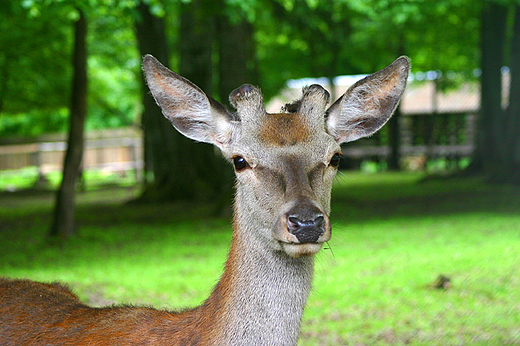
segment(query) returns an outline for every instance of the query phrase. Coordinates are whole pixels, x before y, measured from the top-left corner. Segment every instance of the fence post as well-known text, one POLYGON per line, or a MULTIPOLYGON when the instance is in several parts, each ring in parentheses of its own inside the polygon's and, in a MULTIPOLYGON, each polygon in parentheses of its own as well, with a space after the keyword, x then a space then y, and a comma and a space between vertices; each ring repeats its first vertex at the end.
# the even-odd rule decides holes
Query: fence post
POLYGON ((36 151, 34 152, 33 153, 33 162, 37 169, 38 178, 34 185, 38 188, 43 188, 47 187, 48 181, 43 171, 42 162, 42 154, 43 152, 42 147, 42 143, 38 143, 36 147, 36 151))

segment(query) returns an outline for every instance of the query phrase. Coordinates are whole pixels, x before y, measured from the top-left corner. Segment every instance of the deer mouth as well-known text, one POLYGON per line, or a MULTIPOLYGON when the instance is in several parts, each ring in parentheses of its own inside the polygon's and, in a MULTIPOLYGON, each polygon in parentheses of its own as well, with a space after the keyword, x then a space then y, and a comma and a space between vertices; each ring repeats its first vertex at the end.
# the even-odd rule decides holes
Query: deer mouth
POLYGON ((323 243, 296 243, 280 242, 281 246, 285 253, 291 257, 297 258, 302 257, 311 257, 317 254, 321 250, 323 243))

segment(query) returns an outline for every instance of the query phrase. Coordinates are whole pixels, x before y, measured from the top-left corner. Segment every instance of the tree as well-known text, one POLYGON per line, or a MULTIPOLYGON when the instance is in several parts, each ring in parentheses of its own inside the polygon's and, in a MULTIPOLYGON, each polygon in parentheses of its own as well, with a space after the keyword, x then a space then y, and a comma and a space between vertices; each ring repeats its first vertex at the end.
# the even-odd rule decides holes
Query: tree
POLYGON ((471 173, 483 174, 489 178, 491 182, 520 184, 520 93, 519 89, 520 71, 520 5, 506 5, 496 2, 488 2, 482 9, 481 44, 481 109, 478 127, 478 139, 473 161, 468 170, 471 173), (509 65, 510 83, 509 90, 505 90, 502 86, 502 69, 505 63, 509 65), (505 95, 509 95, 506 106, 504 107, 505 95), (512 22, 507 20, 513 18, 512 22))
MULTIPOLYGON (((230 91, 245 82, 253 82, 250 78, 255 76, 253 34, 253 27, 242 14, 236 16, 237 22, 232 22, 224 10, 225 6, 223 1, 194 0, 178 6, 180 26, 176 53, 179 61, 178 72, 202 88, 207 95, 225 101, 230 91), (218 63, 214 63, 217 55, 218 63)), ((231 199, 232 183, 231 171, 224 160, 210 145, 194 142, 178 134, 164 118, 145 88, 143 123, 145 134, 146 155, 148 166, 153 169, 154 181, 146 187, 141 199, 148 200, 217 200, 220 207, 228 205, 231 199)), ((169 62, 166 46, 166 36, 161 18, 151 14, 149 6, 142 2, 139 6, 140 19, 136 21, 136 29, 141 55, 152 54, 165 64, 169 62)))
MULTIPOLYGON (((71 62, 73 35, 73 27, 70 23, 75 11, 74 5, 84 1, 55 2, 57 1, 4 1, 0 7, 0 62, 0 136, 35 136, 47 133, 68 132, 72 68, 71 62)), ((140 111, 139 83, 141 76, 139 65, 140 58, 135 43, 133 24, 127 10, 128 2, 116 6, 105 0, 98 0, 85 7, 89 22, 87 42, 89 49, 89 93, 87 101, 89 112, 85 125, 86 130, 131 125, 140 111)))
POLYGON ((129 2, 120 2, 114 3, 107 0, 97 0, 95 6, 92 2, 88 12, 89 30, 87 43, 89 51, 88 61, 89 71, 89 91, 88 104, 89 112, 86 122, 86 130, 120 127, 135 125, 141 120, 139 116, 142 110, 140 89, 142 77, 140 65, 141 59, 135 37, 134 20, 130 13, 135 11, 135 5, 129 2))
POLYGON ((220 101, 224 104, 228 104, 228 95, 234 89, 245 83, 254 84, 259 84, 258 65, 256 57, 256 47, 254 37, 255 27, 245 18, 244 14, 237 10, 238 13, 234 16, 226 15, 223 13, 217 17, 217 38, 219 50, 218 51, 219 56, 218 71, 219 75, 218 94, 220 101))
MULTIPOLYGON (((209 97, 219 94, 214 91, 213 79, 214 75, 213 50, 214 44, 217 39, 217 19, 221 11, 219 1, 203 0, 194 0, 187 4, 181 5, 180 14, 179 56, 180 60, 179 67, 180 74, 187 78, 204 90, 209 97)), ((196 143, 182 136, 178 136, 177 146, 179 162, 183 172, 179 183, 183 186, 186 196, 192 199, 220 199, 220 206, 230 203, 232 180, 229 174, 230 170, 221 156, 211 145, 203 143, 196 143)), ((220 81, 231 76, 226 75, 217 79, 220 81)), ((236 70, 241 71, 238 65, 236 70)))
POLYGON ((257 32, 257 56, 264 97, 268 99, 278 93, 288 79, 312 77, 326 77, 331 87, 332 97, 336 97, 332 79, 341 74, 357 73, 357 69, 351 49, 352 19, 358 15, 357 11, 353 9, 350 2, 342 1, 283 1, 273 0, 263 4, 258 10, 256 15, 261 18, 255 23, 257 32))
MULTIPOLYGON (((144 133, 145 172, 153 172, 154 180, 147 185, 141 199, 148 200, 166 199, 167 195, 171 193, 170 188, 164 190, 164 186, 173 185, 168 181, 175 181, 175 174, 181 174, 170 169, 171 165, 175 160, 174 152, 176 132, 164 117, 149 93, 141 75, 143 106, 142 124, 144 133)), ((149 53, 167 65, 170 58, 163 18, 152 14, 150 5, 141 0, 137 6, 135 22, 136 36, 141 57, 149 53)))
POLYGON ((510 69, 509 105, 506 111, 507 122, 505 128, 505 133, 506 141, 505 145, 506 149, 505 162, 506 168, 505 172, 499 180, 516 184, 520 184, 520 5, 515 6, 515 13, 509 65, 510 69))
MULTIPOLYGON (((211 147, 201 144, 196 144, 177 133, 171 125, 164 117, 153 99, 149 94, 147 86, 143 84, 143 101, 144 105, 143 122, 145 145, 145 157, 147 165, 147 169, 153 171, 153 181, 147 185, 140 199, 157 201, 172 200, 193 200, 203 198, 213 198, 218 195, 211 182, 219 173, 211 166, 207 166, 215 155, 211 147)), ((213 24, 201 9, 198 1, 180 5, 180 66, 179 73, 203 88, 210 96, 212 91, 212 39, 211 34, 214 30, 213 24)), ((136 31, 141 55, 151 54, 167 65, 169 61, 168 46, 163 18, 152 14, 149 5, 142 1, 138 6, 139 18, 136 22, 136 31)))
POLYGON ((79 16, 75 23, 74 30, 74 44, 73 61, 72 61, 74 73, 72 84, 72 88, 70 110, 70 126, 69 131, 68 144, 63 167, 63 176, 61 184, 56 196, 56 201, 54 213, 54 220, 49 235, 52 237, 69 237, 75 233, 76 229, 74 214, 75 210, 75 196, 76 182, 80 172, 80 167, 83 155, 84 146, 83 141, 84 126, 87 110, 87 49, 86 45, 87 29, 87 21, 83 9, 77 8, 79 16))

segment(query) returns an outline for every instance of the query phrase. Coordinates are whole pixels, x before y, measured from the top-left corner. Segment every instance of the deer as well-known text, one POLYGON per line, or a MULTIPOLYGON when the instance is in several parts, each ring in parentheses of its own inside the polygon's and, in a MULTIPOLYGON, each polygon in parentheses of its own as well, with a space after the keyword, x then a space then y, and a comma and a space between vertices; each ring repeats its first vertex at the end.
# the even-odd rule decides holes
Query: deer
POLYGON ((231 111, 207 95, 193 83, 171 71, 149 54, 143 58, 144 74, 151 93, 165 116, 181 134, 196 141, 212 143, 234 167, 236 184, 231 245, 222 275, 209 297, 198 307, 176 311, 165 311, 147 307, 120 305, 105 307, 91 307, 84 303, 67 287, 59 283, 41 283, 23 279, 0 279, 0 339, 3 345, 285 345, 297 345, 302 317, 311 287, 315 256, 331 237, 330 207, 332 186, 339 166, 342 144, 373 134, 385 124, 396 108, 405 89, 410 67, 408 57, 400 57, 387 67, 357 82, 329 107, 330 94, 321 85, 311 85, 303 89, 301 98, 287 105, 278 113, 266 113, 261 89, 246 83, 230 93, 229 99, 236 112, 231 111))

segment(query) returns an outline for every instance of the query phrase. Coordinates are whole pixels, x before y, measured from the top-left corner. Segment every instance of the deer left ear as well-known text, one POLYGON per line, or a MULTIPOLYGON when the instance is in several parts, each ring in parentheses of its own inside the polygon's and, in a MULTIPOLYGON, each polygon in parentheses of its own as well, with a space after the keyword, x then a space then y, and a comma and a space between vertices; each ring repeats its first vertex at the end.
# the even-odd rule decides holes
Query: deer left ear
POLYGON ((391 65, 357 82, 326 111, 326 131, 333 136, 338 143, 350 142, 371 135, 381 128, 388 120, 395 110, 405 89, 410 67, 409 59, 403 56, 394 61, 391 65))
POLYGON ((200 88, 185 78, 174 73, 164 66, 151 55, 146 55, 143 60, 143 68, 148 85, 153 96, 162 110, 163 115, 167 118, 178 131, 187 137, 195 140, 214 144, 223 151, 227 149, 232 137, 234 122, 232 117, 221 104, 207 96, 200 88))

